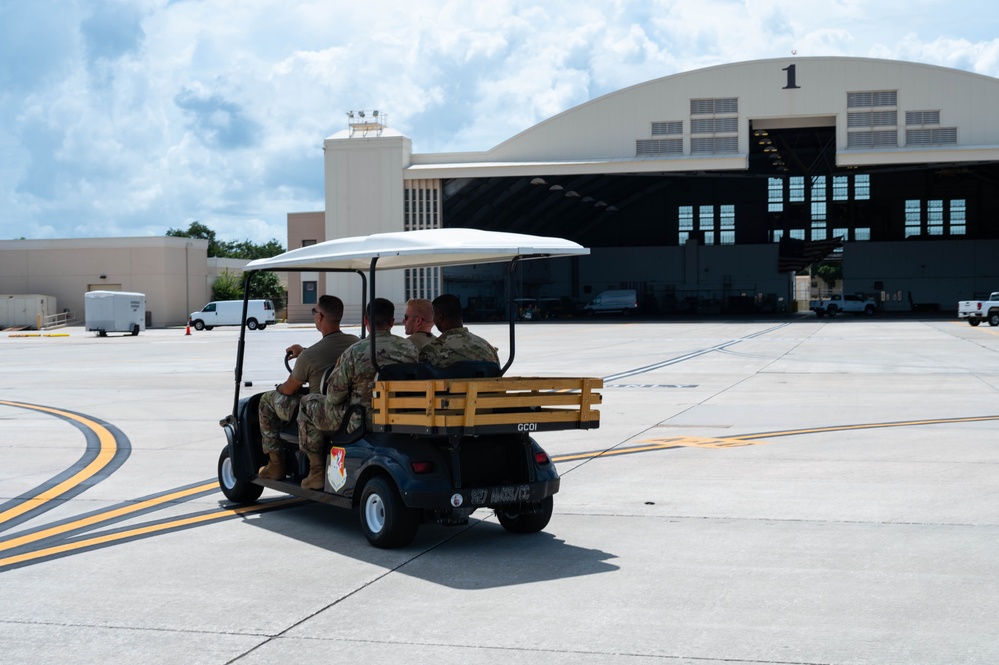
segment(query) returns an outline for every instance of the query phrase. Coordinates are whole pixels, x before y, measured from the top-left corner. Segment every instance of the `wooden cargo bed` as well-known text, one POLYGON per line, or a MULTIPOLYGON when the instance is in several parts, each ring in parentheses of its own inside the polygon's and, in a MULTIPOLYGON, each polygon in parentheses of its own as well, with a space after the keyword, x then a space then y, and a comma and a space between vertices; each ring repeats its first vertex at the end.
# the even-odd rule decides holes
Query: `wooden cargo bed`
POLYGON ((373 427, 376 431, 407 433, 438 436, 466 436, 480 434, 599 428, 599 412, 592 407, 601 403, 601 394, 593 391, 603 388, 603 380, 598 378, 536 378, 501 377, 495 378, 408 380, 376 381, 372 402, 373 427))

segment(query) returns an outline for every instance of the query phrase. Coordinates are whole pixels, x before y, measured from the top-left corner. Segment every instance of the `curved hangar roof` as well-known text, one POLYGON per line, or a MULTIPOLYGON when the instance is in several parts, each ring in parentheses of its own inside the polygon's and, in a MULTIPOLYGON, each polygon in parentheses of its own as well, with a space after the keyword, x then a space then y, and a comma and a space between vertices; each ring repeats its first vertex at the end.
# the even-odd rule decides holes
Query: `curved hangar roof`
POLYGON ((718 66, 664 77, 614 92, 554 116, 483 153, 414 154, 405 178, 443 178, 519 176, 534 174, 596 174, 745 170, 749 167, 754 131, 818 128, 828 130, 829 156, 837 167, 927 163, 999 161, 999 79, 931 65, 862 58, 821 57, 762 60, 718 66))

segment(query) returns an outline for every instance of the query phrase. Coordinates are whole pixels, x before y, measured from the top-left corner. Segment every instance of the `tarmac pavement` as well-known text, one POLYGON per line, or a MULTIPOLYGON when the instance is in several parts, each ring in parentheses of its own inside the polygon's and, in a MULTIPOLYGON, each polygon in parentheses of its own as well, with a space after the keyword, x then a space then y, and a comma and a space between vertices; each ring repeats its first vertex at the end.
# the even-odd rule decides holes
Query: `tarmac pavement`
MULTIPOLYGON (((483 510, 464 527, 423 526, 412 545, 395 551, 370 547, 354 513, 265 492, 259 506, 233 511, 218 489, 215 469, 225 438, 217 421, 232 410, 237 329, 164 329, 100 338, 77 327, 29 337, 0 330, 0 661, 7 663, 358 663, 649 664, 832 663, 985 664, 999 661, 999 330, 948 320, 797 316, 789 319, 640 322, 613 319, 519 324, 513 375, 603 377, 600 429, 537 435, 563 475, 553 518, 542 534, 512 536, 483 510)), ((320 334, 307 326, 279 325, 248 333, 243 395, 270 388, 284 379, 283 350, 292 343, 311 344, 320 334)), ((470 324, 472 329, 509 353, 506 325, 470 324)))

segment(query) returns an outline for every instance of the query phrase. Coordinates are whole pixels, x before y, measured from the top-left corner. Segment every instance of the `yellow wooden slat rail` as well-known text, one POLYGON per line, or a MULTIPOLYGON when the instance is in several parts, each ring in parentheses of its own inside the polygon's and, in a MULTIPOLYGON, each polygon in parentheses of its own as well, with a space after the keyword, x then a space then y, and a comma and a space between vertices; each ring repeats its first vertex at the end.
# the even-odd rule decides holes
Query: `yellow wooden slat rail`
POLYGON ((512 430, 525 423, 545 423, 547 429, 567 429, 599 426, 599 412, 593 407, 601 403, 601 394, 595 391, 603 387, 602 378, 543 378, 499 377, 501 378, 388 381, 376 382, 372 403, 372 415, 374 426, 409 429, 460 428, 470 432, 477 427, 509 425, 512 430))

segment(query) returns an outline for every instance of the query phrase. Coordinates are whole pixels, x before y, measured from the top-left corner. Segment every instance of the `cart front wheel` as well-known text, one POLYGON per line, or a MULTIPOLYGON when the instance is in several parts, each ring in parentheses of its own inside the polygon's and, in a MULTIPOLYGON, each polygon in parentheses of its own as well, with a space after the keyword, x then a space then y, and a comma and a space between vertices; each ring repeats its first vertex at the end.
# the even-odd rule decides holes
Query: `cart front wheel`
POLYGON ((222 449, 218 463, 218 476, 220 488, 227 499, 235 503, 252 503, 258 499, 262 493, 263 487, 238 478, 234 472, 228 444, 222 449))

